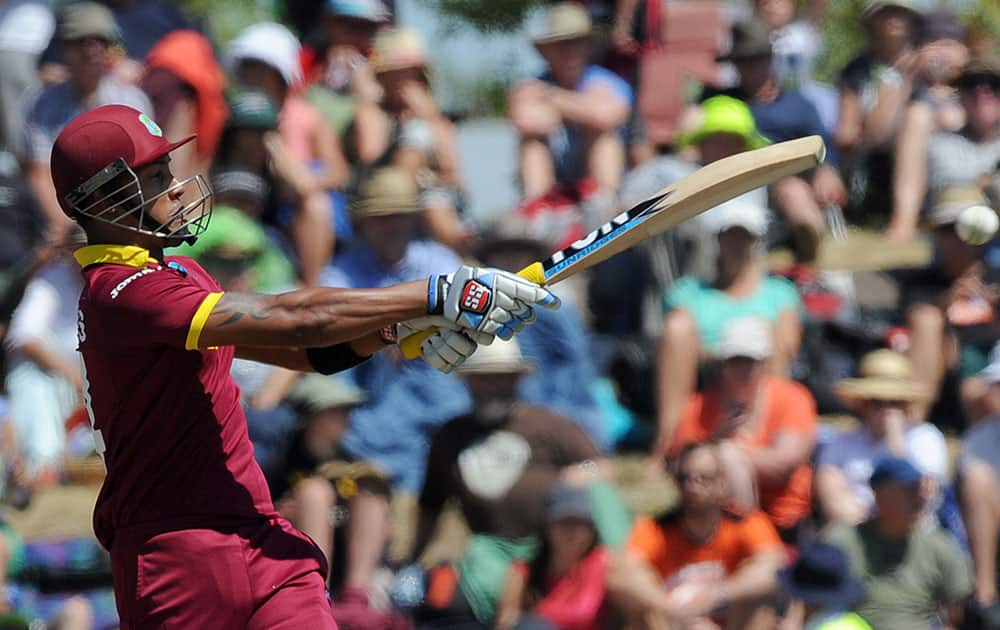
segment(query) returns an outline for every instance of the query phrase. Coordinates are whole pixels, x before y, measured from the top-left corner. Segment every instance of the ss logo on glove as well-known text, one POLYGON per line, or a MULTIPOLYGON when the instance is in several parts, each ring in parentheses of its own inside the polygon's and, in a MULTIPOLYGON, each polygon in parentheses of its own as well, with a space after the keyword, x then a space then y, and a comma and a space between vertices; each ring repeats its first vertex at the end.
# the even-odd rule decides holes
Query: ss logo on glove
POLYGON ((462 310, 479 314, 484 313, 488 308, 490 304, 491 292, 487 287, 474 280, 470 280, 466 284, 463 290, 460 303, 462 310))

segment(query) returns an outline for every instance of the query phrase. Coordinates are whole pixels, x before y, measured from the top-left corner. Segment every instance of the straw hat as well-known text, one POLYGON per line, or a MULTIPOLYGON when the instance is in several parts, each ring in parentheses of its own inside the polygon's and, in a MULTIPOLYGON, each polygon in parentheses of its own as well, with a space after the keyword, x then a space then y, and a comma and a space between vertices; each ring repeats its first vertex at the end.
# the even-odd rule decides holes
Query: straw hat
POLYGON ((975 186, 954 186, 943 189, 936 197, 927 215, 926 220, 929 225, 935 227, 955 224, 964 210, 976 206, 989 206, 989 202, 981 189, 975 186))
POLYGON ((861 400, 892 400, 911 401, 929 399, 929 392, 913 379, 910 361, 903 354, 887 349, 881 349, 866 354, 860 362, 859 377, 840 380, 836 385, 835 393, 846 402, 853 402, 861 400))
POLYGON ((356 219, 366 217, 419 212, 425 210, 420 202, 419 191, 416 181, 410 174, 396 167, 383 167, 376 170, 360 184, 356 198, 352 201, 350 209, 352 217, 356 219))
POLYGON ((379 31, 374 38, 371 61, 372 71, 377 74, 397 70, 411 68, 425 68, 427 64, 427 58, 425 46, 423 39, 417 31, 407 28, 386 28, 379 31))
POLYGON ((545 31, 533 39, 535 46, 542 46, 553 43, 589 37, 592 31, 591 18, 585 9, 577 2, 562 2, 552 6, 546 14, 545 31))
POLYGON ((480 345, 474 353, 456 370, 460 374, 524 374, 532 369, 532 364, 525 360, 515 339, 505 341, 497 338, 491 345, 480 345))

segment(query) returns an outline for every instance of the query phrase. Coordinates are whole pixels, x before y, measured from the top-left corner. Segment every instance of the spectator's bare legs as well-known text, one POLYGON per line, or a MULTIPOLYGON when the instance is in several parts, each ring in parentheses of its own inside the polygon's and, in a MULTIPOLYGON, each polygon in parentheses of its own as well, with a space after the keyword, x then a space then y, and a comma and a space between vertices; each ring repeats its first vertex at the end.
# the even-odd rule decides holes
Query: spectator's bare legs
POLYGON ((989 604, 997 601, 996 557, 998 545, 997 539, 1000 528, 1000 490, 993 468, 984 462, 970 461, 963 466, 960 487, 960 497, 962 513, 968 534, 975 572, 976 598, 981 604, 989 604))
POLYGON ((300 262, 302 281, 305 287, 317 287, 322 269, 329 261, 333 253, 335 240, 330 199, 326 191, 317 191, 303 197, 299 210, 296 214, 292 224, 292 236, 300 262))
POLYGON ((587 158, 589 176, 594 179, 603 191, 617 192, 619 188, 625 168, 626 152, 624 143, 620 135, 614 131, 598 134, 588 139, 587 158))
POLYGON ((687 310, 675 309, 664 318, 663 332, 659 349, 657 371, 659 384, 658 393, 659 420, 656 453, 664 455, 669 447, 687 399, 695 389, 701 346, 697 328, 694 318, 687 310))
POLYGON ((373 581, 374 575, 380 564, 389 535, 389 500, 386 494, 361 488, 356 496, 352 498, 350 506, 350 518, 348 524, 347 563, 345 581, 345 588, 353 588, 362 590, 367 593, 373 581))
POLYGON ((727 440, 720 443, 718 452, 722 470, 727 482, 730 493, 730 502, 732 506, 743 512, 748 512, 758 507, 758 494, 756 485, 757 473, 751 460, 741 448, 733 442, 727 440))
MULTIPOLYGON (((934 305, 922 304, 914 307, 908 312, 908 323, 911 339, 908 357, 912 366, 915 380, 931 392, 937 393, 944 374, 945 319, 941 309, 934 305)), ((912 417, 918 422, 925 420, 935 396, 927 401, 914 402, 911 408, 912 417)))
POLYGON ((787 222, 794 233, 808 233, 812 242, 806 243, 796 243, 796 247, 803 250, 797 253, 801 254, 808 260, 816 254, 814 249, 825 229, 825 222, 824 215, 816 200, 813 188, 806 180, 796 176, 791 176, 780 180, 772 186, 771 192, 775 205, 787 222))
POLYGON ((789 377, 791 364, 801 347, 802 331, 802 322, 794 310, 785 310, 780 313, 773 330, 774 351, 770 361, 771 372, 777 376, 789 377))
POLYGON ((52 630, 91 630, 94 626, 94 618, 93 609, 88 600, 81 596, 76 596, 66 600, 56 617, 49 622, 46 627, 52 630))
POLYGON ((520 174, 523 192, 523 196, 527 199, 539 197, 547 193, 554 187, 556 182, 554 162, 546 141, 542 139, 532 138, 525 138, 521 140, 520 151, 520 174))
POLYGON ((333 561, 333 528, 331 514, 336 502, 336 496, 330 482, 323 477, 313 476, 301 480, 294 488, 294 495, 298 508, 294 525, 312 539, 322 551, 331 565, 333 561))
POLYGON ((919 213, 924 201, 927 188, 927 147, 934 128, 933 114, 929 106, 919 103, 913 103, 907 110, 896 143, 894 155, 895 167, 893 178, 893 207, 891 219, 886 231, 886 236, 894 240, 907 241, 912 240, 916 234, 919 213))

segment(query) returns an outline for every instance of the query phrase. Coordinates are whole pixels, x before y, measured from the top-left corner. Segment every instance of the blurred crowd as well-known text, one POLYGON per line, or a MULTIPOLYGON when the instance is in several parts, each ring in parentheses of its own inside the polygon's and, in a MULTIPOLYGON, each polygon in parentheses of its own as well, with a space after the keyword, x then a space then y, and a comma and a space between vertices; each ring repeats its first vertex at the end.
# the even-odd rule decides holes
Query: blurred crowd
MULTIPOLYGON (((229 291, 280 292, 301 286, 379 287, 449 272, 466 260, 515 271, 582 236, 653 193, 716 160, 797 137, 820 135, 828 150, 819 167, 739 197, 555 287, 564 301, 511 341, 483 347, 454 375, 388 351, 335 378, 235 360, 251 437, 278 510, 314 539, 329 559, 333 613, 342 629, 485 628, 530 630, 771 628, 785 630, 999 628, 1000 443, 1000 239, 966 218, 1000 209, 1000 36, 962 13, 908 0, 857 2, 864 45, 831 83, 815 75, 828 50, 822 34, 835 0, 592 0, 543 3, 537 29, 524 29, 547 69, 512 83, 507 100, 508 130, 517 137, 519 202, 483 224, 468 213, 458 132, 464 121, 439 107, 427 37, 397 21, 391 4, 370 0, 283 3, 276 22, 258 22, 220 43, 173 4, 144 0, 55 3, 44 0, 6 0, 0 4, 0 297, 4 384, 0 410, 0 489, 7 510, 27 510, 40 492, 79 480, 80 462, 95 457, 84 401, 86 377, 76 354, 79 231, 58 208, 48 162, 54 138, 72 117, 96 105, 125 104, 143 110, 171 140, 197 134, 171 161, 178 181, 205 172, 215 195, 211 226, 196 242, 171 252, 196 258, 229 291), (642 511, 620 484, 624 454, 638 454, 643 475, 670 479, 677 493, 664 512, 642 511), (398 516, 408 499, 413 518, 398 516)), ((94 598, 60 596, 42 607, 47 591, 18 531, 0 522, 0 627, 112 628, 117 621, 94 598)))

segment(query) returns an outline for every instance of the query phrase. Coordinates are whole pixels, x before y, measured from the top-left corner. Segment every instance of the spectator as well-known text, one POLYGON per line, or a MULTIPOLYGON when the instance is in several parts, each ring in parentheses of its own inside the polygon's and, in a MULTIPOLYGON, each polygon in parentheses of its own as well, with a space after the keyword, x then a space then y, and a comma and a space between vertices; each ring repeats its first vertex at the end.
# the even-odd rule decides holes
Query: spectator
POLYGON ((20 2, 5 2, 0 5, 0 66, 5 70, 0 76, 0 148, 6 151, 15 151, 19 145, 25 122, 25 95, 35 92, 41 84, 38 72, 38 60, 55 30, 55 17, 48 1, 44 0, 29 0, 20 2))
POLYGON ((815 443, 816 413, 815 401, 804 387, 788 379, 768 375, 767 362, 772 353, 770 325, 764 320, 748 317, 731 320, 724 325, 715 355, 720 364, 717 382, 703 393, 697 393, 687 400, 675 433, 669 438, 667 453, 676 453, 687 444, 710 440, 718 442, 734 505, 743 510, 762 508, 786 541, 796 542, 798 525, 810 513, 812 472, 809 462, 815 443))
POLYGON ((428 230, 434 238, 456 251, 462 251, 469 242, 471 234, 459 219, 462 184, 456 135, 454 125, 443 115, 431 91, 427 58, 423 40, 416 31, 400 28, 389 28, 381 31, 374 40, 371 65, 379 89, 363 87, 367 79, 359 78, 361 82, 355 124, 355 138, 358 160, 366 167, 391 165, 409 172, 420 183, 428 230))
POLYGON ((908 409, 910 402, 927 400, 929 395, 926 389, 914 381, 909 361, 905 356, 885 348, 870 353, 861 359, 858 378, 844 379, 837 384, 836 392, 857 414, 862 423, 859 427, 838 434, 823 445, 818 454, 815 488, 821 514, 825 522, 857 524, 871 517, 874 507, 874 495, 868 482, 877 462, 889 455, 907 459, 923 474, 932 514, 937 502, 938 490, 948 475, 948 455, 944 437, 936 427, 927 423, 913 420, 908 409))
POLYGON ((888 232, 890 236, 906 239, 911 238, 926 195, 928 176, 928 144, 933 134, 940 132, 959 132, 965 124, 965 113, 960 102, 958 90, 951 84, 968 61, 969 53, 964 43, 965 30, 954 14, 946 11, 939 11, 925 16, 919 55, 919 68, 921 83, 907 107, 896 142, 894 157, 896 167, 893 177, 893 213, 888 232))
POLYGON ((172 157, 172 170, 181 180, 197 173, 209 172, 212 159, 217 149, 227 115, 227 110, 224 98, 225 76, 216 58, 209 40, 195 31, 184 30, 171 33, 158 42, 149 53, 144 74, 139 84, 153 102, 155 120, 161 121, 167 137, 185 137, 196 134, 196 140, 178 150, 172 157))
POLYGON ((962 397, 965 409, 971 425, 975 425, 981 420, 995 416, 1000 416, 1000 388, 992 388, 992 381, 1000 372, 1000 341, 998 341, 991 350, 988 365, 975 375, 966 379, 962 384, 962 397))
POLYGON ((770 39, 773 44, 772 71, 775 78, 780 85, 794 89, 810 84, 814 79, 814 72, 817 59, 823 51, 822 35, 809 20, 799 19, 797 5, 793 0, 755 0, 754 4, 757 17, 765 24, 770 33, 770 39))
POLYGON ((794 286, 785 279, 767 275, 762 268, 762 249, 760 242, 766 231, 767 217, 764 208, 740 201, 726 204, 705 215, 703 224, 718 237, 717 276, 710 282, 691 276, 681 277, 665 296, 666 313, 658 358, 659 378, 659 424, 661 452, 670 445, 684 405, 697 383, 699 362, 717 353, 725 324, 738 317, 755 316, 765 319, 772 327, 771 372, 787 376, 790 362, 797 352, 801 341, 801 300, 794 286))
MULTIPOLYGON (((564 305, 557 311, 547 311, 541 314, 533 326, 519 332, 519 343, 527 359, 547 376, 543 379, 524 379, 520 384, 518 394, 519 400, 547 408, 576 422, 603 451, 610 447, 611 434, 595 398, 598 374, 587 329, 576 305, 566 299, 563 289, 566 283, 561 283, 558 290, 564 305)), ((491 232, 487 233, 474 250, 474 256, 485 265, 516 272, 535 261, 543 259, 551 253, 544 243, 527 234, 526 226, 509 217, 501 220, 491 232)))
POLYGON ((884 184, 891 181, 893 172, 892 147, 906 107, 912 98, 917 80, 918 58, 915 46, 921 20, 920 14, 914 9, 912 0, 865 0, 863 17, 868 43, 867 49, 848 64, 841 73, 838 83, 840 97, 838 125, 835 134, 835 144, 844 153, 851 190, 856 191, 851 203, 868 215, 891 212, 892 207, 890 188, 884 184))
POLYGON ((150 101, 139 88, 124 83, 109 72, 111 45, 118 40, 118 28, 110 11, 102 5, 90 1, 66 5, 60 13, 59 30, 70 76, 65 82, 44 88, 29 106, 19 156, 33 191, 44 211, 49 225, 50 238, 57 241, 69 230, 70 223, 58 205, 49 167, 49 158, 56 136, 71 119, 82 112, 102 105, 115 104, 127 105, 144 112, 152 112, 150 101))
POLYGON ((606 599, 606 577, 609 561, 609 550, 599 543, 591 506, 591 499, 586 489, 559 482, 551 490, 547 498, 544 531, 540 548, 534 559, 529 562, 515 561, 508 575, 494 624, 496 628, 522 630, 599 630, 608 627, 608 603, 606 599))
MULTIPOLYGON (((392 477, 396 490, 417 493, 422 482, 429 434, 446 421, 467 412, 470 403, 455 376, 440 373, 424 361, 401 361, 397 354, 380 353, 354 371, 355 381, 370 395, 369 402, 352 412, 350 429, 344 439, 344 450, 356 458, 377 463, 392 477)), ((352 214, 361 240, 358 244, 342 254, 324 271, 322 283, 326 286, 356 288, 380 287, 400 282, 422 280, 436 273, 443 273, 461 263, 457 255, 439 243, 418 238, 423 212, 416 183, 407 173, 391 166, 374 171, 360 186, 352 205, 352 214)))
POLYGON ((829 148, 826 162, 815 169, 809 177, 789 176, 773 184, 770 189, 773 204, 787 220, 792 234, 796 237, 797 253, 808 262, 814 258, 819 238, 825 231, 824 206, 840 206, 846 202, 846 192, 836 168, 836 149, 814 106, 795 88, 782 87, 773 72, 773 53, 771 40, 766 25, 755 20, 733 27, 733 46, 725 59, 732 61, 739 71, 740 81, 736 89, 727 91, 728 95, 746 102, 749 106, 758 130, 771 141, 779 142, 810 135, 821 135, 829 148))
POLYGON ((729 493, 720 450, 715 443, 688 444, 678 455, 676 477, 680 491, 679 506, 655 519, 643 518, 636 522, 626 551, 613 560, 608 579, 609 593, 623 608, 631 627, 641 628, 682 627, 747 627, 753 618, 766 613, 759 610, 760 602, 776 591, 776 576, 785 556, 779 537, 765 515, 756 511, 742 516, 724 509, 729 493), (720 625, 708 625, 711 618, 720 625))
POLYGON ((788 611, 779 626, 779 630, 873 630, 857 613, 851 612, 864 598, 866 593, 864 584, 851 574, 847 556, 837 547, 823 543, 811 543, 799 549, 799 556, 791 566, 781 570, 778 575, 782 593, 789 600, 788 611))
MULTIPOLYGON (((178 253, 194 258, 205 265, 211 251, 238 249, 252 255, 248 260, 251 266, 245 279, 236 290, 275 293, 291 289, 296 281, 293 264, 260 223, 266 201, 270 193, 268 185, 261 177, 251 171, 233 167, 222 167, 214 172, 211 178, 211 186, 214 194, 212 221, 195 243, 181 246, 178 253), (238 247, 232 247, 233 242, 238 242, 238 247)), ((226 273, 225 265, 220 265, 216 278, 229 278, 233 272, 226 273)))
POLYGON ((623 133, 633 102, 633 91, 625 81, 610 71, 597 66, 589 65, 592 27, 590 18, 583 7, 571 2, 560 2, 548 8, 545 32, 533 41, 548 66, 548 71, 539 78, 520 82, 513 88, 509 104, 512 121, 521 139, 520 172, 523 195, 528 199, 543 196, 558 184, 574 187, 583 179, 589 177, 606 193, 617 194, 625 167, 625 149, 623 133))
POLYGON ((920 471, 907 461, 896 457, 887 457, 877 464, 870 481, 875 497, 876 511, 873 517, 858 525, 836 525, 824 533, 824 540, 843 549, 850 559, 852 572, 862 578, 867 588, 867 597, 856 611, 873 627, 882 630, 924 630, 957 624, 960 620, 964 601, 973 591, 970 568, 963 552, 945 532, 939 528, 918 526, 923 509, 920 471))
POLYGON ((917 86, 918 57, 915 45, 922 19, 911 0, 865 0, 863 18, 868 40, 868 48, 845 67, 839 80, 840 96, 840 117, 836 137, 836 144, 846 152, 862 147, 886 150, 895 136, 904 110, 917 86))
POLYGON ((308 286, 316 285, 323 266, 328 263, 334 251, 333 212, 330 192, 344 186, 348 178, 348 167, 337 137, 318 111, 297 92, 301 79, 300 44, 292 33, 280 24, 265 22, 252 25, 243 31, 230 44, 225 53, 226 64, 240 85, 265 92, 279 110, 278 134, 264 136, 265 146, 275 169, 286 173, 277 196, 286 204, 297 203, 289 228, 299 259, 303 283, 308 286))
POLYGON ((402 629, 410 627, 394 613, 374 610, 369 603, 369 591, 389 538, 389 504, 390 490, 387 477, 375 467, 355 460, 340 449, 340 442, 348 427, 350 411, 365 401, 365 393, 342 377, 333 378, 307 374, 297 385, 290 397, 302 415, 300 426, 294 430, 276 467, 268 471, 269 486, 277 509, 320 545, 332 567, 334 587, 342 590, 333 605, 334 618, 344 630, 368 628, 402 629), (344 532, 334 528, 345 524, 344 532))
POLYGON ((998 567, 997 563, 998 537, 1000 533, 1000 463, 998 459, 1000 440, 1000 360, 996 360, 979 374, 988 390, 992 413, 978 423, 963 436, 961 453, 959 458, 958 483, 960 491, 962 514, 966 525, 975 573, 975 601, 982 608, 996 607, 998 600, 998 567))
POLYGON ((47 264, 29 281, 22 300, 14 312, 5 342, 8 358, 5 382, 18 442, 26 467, 26 480, 30 486, 53 484, 58 481, 67 447, 65 422, 82 403, 81 394, 84 379, 76 351, 77 341, 77 311, 74 300, 82 290, 82 278, 70 252, 86 243, 81 230, 73 230, 53 260, 47 264))
POLYGON ((538 549, 534 534, 543 529, 546 497, 559 477, 598 469, 599 451, 574 423, 538 407, 516 403, 517 382, 531 370, 514 341, 497 341, 489 346, 482 346, 459 370, 475 401, 470 415, 447 422, 433 436, 427 460, 427 475, 419 499, 420 515, 412 557, 419 558, 427 548, 447 500, 456 499, 473 537, 456 568, 458 581, 453 593, 436 600, 439 605, 427 613, 439 619, 460 618, 489 625, 494 619, 499 599, 512 562, 531 559, 538 549))
POLYGON ((1000 161, 1000 57, 974 57, 964 67, 955 81, 964 115, 965 125, 960 131, 943 131, 930 137, 926 152, 926 177, 904 183, 914 189, 904 199, 904 205, 897 205, 888 234, 894 238, 906 241, 914 236, 923 199, 927 191, 937 194, 947 187, 973 185, 983 185, 985 179, 995 172, 1000 161))
POLYGON ((369 61, 377 29, 392 17, 380 0, 331 0, 324 6, 322 43, 315 52, 315 65, 306 97, 322 114, 337 134, 342 138, 356 116, 357 101, 368 101, 379 100, 380 87, 374 77, 369 61))
POLYGON ((982 256, 982 248, 970 245, 961 240, 954 229, 959 213, 970 207, 987 203, 981 191, 974 187, 956 187, 942 190, 926 218, 931 227, 937 255, 930 268, 897 273, 902 291, 900 302, 905 312, 910 335, 909 355, 916 379, 932 396, 914 402, 912 413, 915 420, 929 418, 938 423, 961 426, 962 418, 958 389, 960 381, 986 365, 989 350, 999 335, 996 290, 991 287, 1000 277, 1000 269, 987 265, 982 256))

